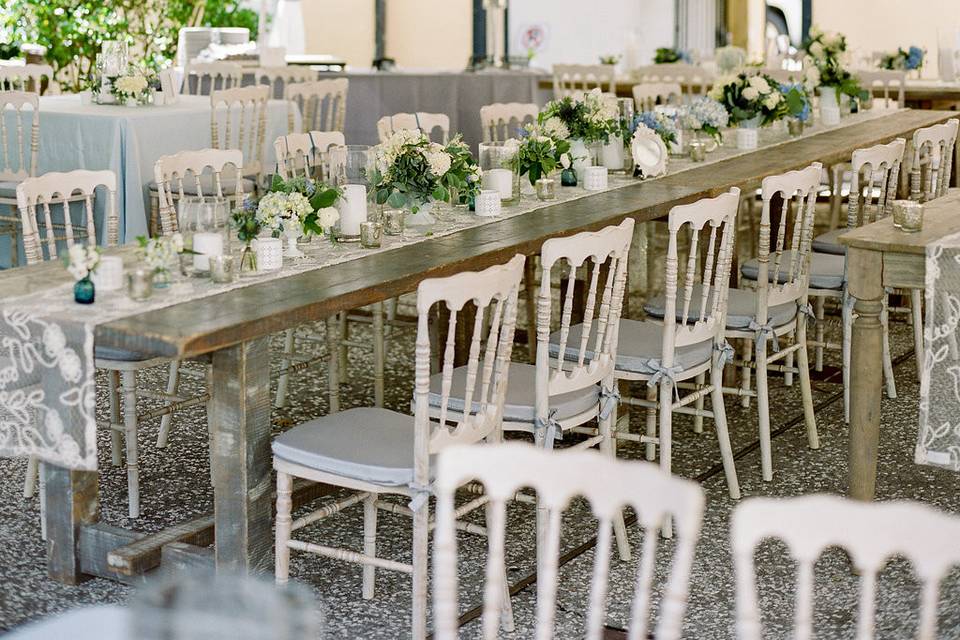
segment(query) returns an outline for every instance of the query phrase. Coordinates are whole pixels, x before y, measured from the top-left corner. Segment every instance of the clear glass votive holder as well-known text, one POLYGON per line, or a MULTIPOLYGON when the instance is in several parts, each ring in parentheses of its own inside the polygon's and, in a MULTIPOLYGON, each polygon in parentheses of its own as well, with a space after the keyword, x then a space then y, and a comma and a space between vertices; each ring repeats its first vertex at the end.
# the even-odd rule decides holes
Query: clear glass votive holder
POLYGON ((127 292, 129 297, 136 301, 143 301, 149 299, 153 293, 153 283, 154 271, 143 266, 137 266, 131 271, 127 273, 127 292))
POLYGON ((535 187, 538 200, 545 201, 556 199, 556 180, 549 178, 541 178, 536 181, 535 187))
POLYGON ((804 126, 804 122, 797 118, 791 118, 787 120, 788 134, 793 137, 797 137, 803 135, 804 126))
POLYGON ((381 239, 383 230, 383 226, 379 223, 373 222, 365 222, 360 224, 360 243, 363 248, 377 248, 381 247, 381 239))
POLYGON ((400 209, 385 209, 382 216, 383 231, 385 235, 396 236, 402 235, 404 231, 405 221, 405 212, 400 209))
POLYGON ((706 143, 695 139, 688 142, 688 151, 690 159, 694 162, 701 162, 705 161, 706 155, 706 143))
POLYGON ((233 256, 227 255, 209 256, 210 278, 215 283, 222 284, 231 283, 234 279, 234 266, 235 262, 233 256))
POLYGON ((907 233, 913 233, 921 231, 922 227, 924 204, 911 200, 896 200, 892 203, 893 217, 893 226, 907 233))

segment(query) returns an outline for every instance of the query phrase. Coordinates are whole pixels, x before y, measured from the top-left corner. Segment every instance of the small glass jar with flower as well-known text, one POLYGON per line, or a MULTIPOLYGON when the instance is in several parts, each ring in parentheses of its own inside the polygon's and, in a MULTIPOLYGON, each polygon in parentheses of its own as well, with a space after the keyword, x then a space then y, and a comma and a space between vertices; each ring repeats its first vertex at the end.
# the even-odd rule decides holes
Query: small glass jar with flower
POLYGON ((66 268, 75 281, 73 289, 75 302, 79 304, 92 304, 95 300, 95 285, 91 278, 96 271, 100 263, 100 250, 95 246, 75 242, 69 249, 65 260, 66 268))
POLYGON ((172 273, 180 254, 185 253, 193 254, 192 251, 185 250, 183 236, 179 232, 164 236, 149 238, 140 235, 136 239, 140 248, 141 258, 153 274, 153 287, 160 289, 169 287, 172 282, 172 273))

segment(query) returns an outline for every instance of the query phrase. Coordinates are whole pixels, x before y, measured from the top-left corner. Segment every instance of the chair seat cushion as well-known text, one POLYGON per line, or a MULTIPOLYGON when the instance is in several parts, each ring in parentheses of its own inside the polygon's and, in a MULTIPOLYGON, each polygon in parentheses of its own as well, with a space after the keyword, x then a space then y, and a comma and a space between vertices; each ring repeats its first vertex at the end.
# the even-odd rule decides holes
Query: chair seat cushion
POLYGON ((846 255, 846 246, 841 244, 838 240, 839 236, 849 231, 846 227, 841 227, 832 231, 821 234, 813 239, 812 246, 814 252, 836 255, 846 255))
MULTIPOLYGON (((536 414, 535 396, 536 367, 530 364, 510 362, 508 385, 504 409, 504 419, 508 421, 534 423, 536 414)), ((597 384, 588 388, 550 397, 550 410, 556 410, 555 420, 562 421, 594 408, 598 405, 600 388, 597 384)), ((442 372, 431 376, 429 402, 432 407, 439 407, 441 399, 442 372)), ((465 387, 467 366, 454 368, 451 389, 459 395, 465 387)), ((451 396, 448 402, 448 409, 457 412, 463 411, 464 398, 451 396)), ((472 411, 477 411, 480 403, 474 399, 472 411)), ((478 378, 475 394, 479 393, 480 383, 478 378)))
MULTIPOLYGON (((230 197, 234 195, 236 191, 236 179, 232 171, 228 171, 229 175, 221 175, 221 190, 225 196, 230 197)), ((203 173, 200 178, 200 184, 202 191, 205 195, 212 195, 216 193, 214 178, 213 173, 203 173)), ((183 181, 183 190, 185 194, 192 195, 196 195, 196 182, 192 177, 183 181)), ((247 178, 242 178, 242 189, 245 194, 249 194, 253 192, 255 188, 255 182, 247 178)), ((157 192, 157 184, 155 180, 149 182, 150 191, 157 192)))
MULTIPOLYGON (((811 262, 810 285, 811 289, 822 289, 839 290, 843 288, 845 279, 845 257, 841 255, 834 255, 823 253, 811 253, 811 262)), ((757 259, 752 259, 743 263, 741 267, 741 275, 750 280, 757 280, 759 269, 757 259)), ((782 264, 789 264, 792 254, 791 249, 783 252, 782 264)), ((786 281, 787 275, 786 271, 781 271, 780 278, 781 283, 786 281)), ((772 270, 768 267, 771 279, 773 275, 772 270)))
POLYGON ((16 201, 16 188, 19 183, 14 181, 0 181, 0 199, 16 201))
POLYGON ((131 362, 137 362, 149 359, 152 357, 133 351, 108 347, 103 347, 95 345, 94 350, 94 355, 95 359, 131 362))
MULTIPOLYGON (((752 290, 730 288, 728 296, 728 307, 726 323, 726 329, 747 329, 756 316, 757 293, 752 290)), ((768 308, 768 319, 772 321, 772 326, 778 326, 788 323, 794 318, 797 308, 796 303, 790 302, 768 308)), ((644 309, 647 314, 658 319, 663 319, 665 312, 665 297, 660 295, 645 304, 644 309)), ((697 284, 692 289, 689 320, 693 321, 698 317, 700 296, 702 295, 702 286, 697 284)), ((677 319, 682 321, 682 313, 677 313, 677 319)))
POLYGON ((368 482, 391 486, 409 485, 413 480, 414 448, 414 417, 393 411, 377 408, 354 408, 305 422, 285 432, 274 440, 272 446, 273 454, 278 458, 317 470, 368 482))
MULTIPOLYGON (((631 373, 651 375, 657 372, 662 355, 662 325, 651 322, 623 319, 620 322, 616 366, 617 370, 631 373)), ((712 356, 712 341, 708 340, 703 342, 678 348, 675 354, 674 365, 687 370, 709 361, 712 356)), ((565 358, 576 359, 578 355, 580 338, 583 330, 582 324, 570 327, 565 358)), ((559 352, 559 332, 555 332, 550 339, 550 354, 556 356, 559 352)), ((596 324, 594 324, 588 344, 592 346, 595 342, 596 334, 596 324)), ((592 357, 592 351, 588 349, 587 357, 592 357)))

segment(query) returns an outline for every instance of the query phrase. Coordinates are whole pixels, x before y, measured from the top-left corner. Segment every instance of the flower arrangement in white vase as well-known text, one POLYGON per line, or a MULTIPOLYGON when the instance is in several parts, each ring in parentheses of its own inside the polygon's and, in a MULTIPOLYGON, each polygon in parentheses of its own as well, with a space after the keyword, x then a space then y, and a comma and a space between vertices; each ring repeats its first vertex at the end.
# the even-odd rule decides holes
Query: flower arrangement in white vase
POLYGON ((452 156, 443 145, 431 142, 427 136, 419 131, 397 130, 386 141, 373 148, 374 163, 371 182, 377 204, 408 210, 412 215, 408 216, 407 223, 413 226, 426 226, 436 222, 430 211, 433 201, 447 201, 450 195, 443 179, 453 164, 452 156))
POLYGON ((771 77, 755 71, 742 71, 737 74, 717 79, 709 96, 722 104, 729 114, 729 122, 737 126, 737 148, 745 150, 756 149, 758 144, 758 129, 777 121, 788 114, 787 105, 778 83, 771 77))
POLYGON ((275 175, 268 193, 263 196, 257 204, 254 218, 258 231, 266 231, 274 237, 284 236, 287 242, 285 256, 293 258, 299 258, 305 256, 297 246, 297 240, 302 237, 312 235, 322 236, 329 233, 340 217, 339 212, 332 206, 341 195, 340 189, 322 184, 301 176, 286 181, 275 175))
POLYGON ((845 36, 836 32, 824 32, 815 26, 811 26, 807 40, 802 45, 807 54, 804 59, 804 68, 811 70, 805 84, 819 87, 820 99, 820 117, 823 124, 830 126, 838 124, 840 119, 840 95, 845 95, 852 99, 863 100, 868 93, 863 91, 856 77, 844 68, 847 45, 845 36))
POLYGON ((120 76, 115 79, 112 84, 112 91, 118 102, 127 106, 138 106, 145 101, 145 95, 149 85, 147 78, 142 74, 136 71, 129 70, 126 74, 120 76))
MULTIPOLYGON (((611 137, 621 136, 621 130, 616 102, 605 98, 598 87, 579 96, 569 96, 548 102, 538 116, 538 123, 547 130, 557 130, 561 124, 566 128, 574 167, 580 178, 584 167, 594 164, 600 152, 601 145, 611 143, 611 137)), ((562 139, 559 134, 546 133, 556 139, 562 139)))

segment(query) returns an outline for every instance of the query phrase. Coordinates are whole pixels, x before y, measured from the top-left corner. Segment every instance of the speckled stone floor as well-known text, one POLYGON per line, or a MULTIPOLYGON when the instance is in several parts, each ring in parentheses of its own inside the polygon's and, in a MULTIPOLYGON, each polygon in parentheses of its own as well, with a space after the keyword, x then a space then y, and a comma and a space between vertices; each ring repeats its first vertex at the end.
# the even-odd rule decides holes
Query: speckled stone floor
MULTIPOLYGON (((743 494, 781 496, 844 491, 847 468, 847 430, 843 425, 839 383, 815 381, 814 395, 822 445, 816 452, 806 447, 797 388, 786 388, 774 377, 772 423, 780 431, 774 440, 774 482, 764 483, 760 476, 755 407, 744 409, 731 399, 726 406, 743 494)), ((102 519, 109 523, 148 532, 212 510, 204 410, 196 407, 178 415, 168 449, 155 448, 158 421, 144 423, 140 434, 142 517, 133 522, 126 517, 126 487, 124 471, 110 466, 108 436, 101 433, 102 519)), ((102 579, 92 579, 77 587, 66 587, 46 579, 37 499, 27 500, 21 494, 25 461, 0 459, 0 629, 8 629, 54 613, 92 604, 125 603, 135 596, 134 589, 102 579)), ((689 417, 679 417, 675 426, 674 472, 701 481, 707 496, 707 508, 690 584, 690 594, 684 627, 684 638, 734 638, 734 579, 727 536, 730 514, 736 503, 728 497, 710 421, 702 434, 693 433, 689 417)), ((407 575, 378 571, 376 600, 360 599, 360 567, 295 552, 290 574, 313 588, 326 617, 328 638, 401 638, 409 636, 410 583, 407 575)), ((960 476, 936 468, 916 466, 911 460, 917 432, 917 391, 909 327, 895 322, 893 344, 899 400, 884 399, 878 492, 881 499, 907 498, 923 501, 951 512, 960 512, 960 476)), ((845 553, 830 549, 817 565, 816 622, 818 638, 853 638, 858 590, 845 553)), ((781 543, 769 542, 758 550, 760 600, 769 638, 787 637, 792 619, 795 570, 781 543)), ((878 628, 883 638, 909 637, 916 626, 917 586, 908 564, 894 559, 882 574, 878 600, 878 628)), ((561 568, 556 638, 575 638, 582 627, 593 554, 589 550, 561 568)), ((275 431, 326 411, 325 378, 322 366, 293 379, 290 408, 274 411, 275 431)), ((387 406, 399 409, 409 406, 412 376, 412 333, 395 328, 388 341, 387 406)), ((511 583, 531 574, 534 568, 533 508, 517 504, 509 509, 508 561, 511 583)), ((607 624, 613 629, 626 629, 638 554, 628 563, 613 559, 607 624)), ((461 534, 461 609, 467 610, 480 602, 484 541, 461 534)), ((356 507, 303 533, 309 539, 360 548, 362 511, 356 507)), ((381 513, 379 553, 384 557, 409 560, 410 523, 403 516, 381 513)), ((347 407, 371 403, 370 355, 357 351, 350 353, 350 373, 341 393, 347 407)), ((941 594, 940 637, 960 638, 960 591, 956 572, 946 579, 941 594)), ((592 537, 595 525, 580 502, 565 515, 562 548, 569 549, 592 537)), ((530 637, 536 588, 531 585, 512 598, 518 630, 508 637, 530 637)), ((667 573, 672 543, 665 541, 659 545, 657 594, 667 573)), ((640 549, 643 534, 634 526, 629 532, 634 549, 640 549)), ((478 637, 478 623, 472 622, 462 628, 463 637, 478 637)), ((639 448, 622 445, 622 456, 640 458, 639 448)), ((145 384, 158 383, 164 371, 147 373, 145 384)), ((633 416, 633 429, 639 429, 641 416, 633 416)))

